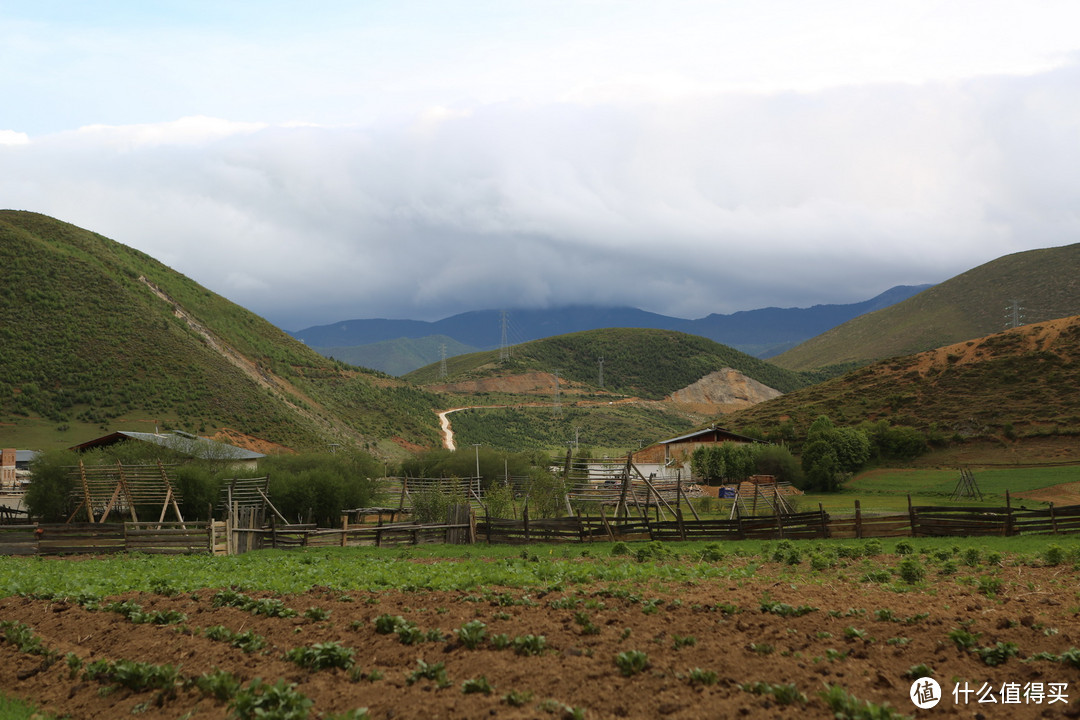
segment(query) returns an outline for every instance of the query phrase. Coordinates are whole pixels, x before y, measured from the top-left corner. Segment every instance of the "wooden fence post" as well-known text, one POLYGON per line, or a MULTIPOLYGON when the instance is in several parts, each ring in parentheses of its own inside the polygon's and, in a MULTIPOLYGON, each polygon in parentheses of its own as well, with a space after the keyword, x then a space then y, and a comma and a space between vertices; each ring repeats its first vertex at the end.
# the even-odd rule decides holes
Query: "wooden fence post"
POLYGON ((916 537, 916 528, 917 524, 916 513, 913 506, 910 493, 907 496, 909 514, 910 532, 912 537, 916 537))
POLYGON ((827 516, 823 508, 823 504, 819 502, 819 506, 821 529, 823 538, 828 538, 829 536, 828 528, 827 523, 827 516))
POLYGON ((1006 507, 1006 520, 1004 530, 1005 536, 1011 536, 1014 534, 1013 513, 1011 505, 1010 493, 1007 489, 1005 493, 1006 507))
POLYGON ((1052 534, 1058 534, 1058 530, 1057 525, 1054 504, 1055 503, 1051 502, 1049 504, 1049 510, 1051 522, 1052 530, 1052 534))
POLYGON ((600 513, 602 522, 609 540, 614 543, 615 539, 612 528, 605 514, 603 503, 601 502, 599 506, 600 513))
POLYGON ((476 542, 477 529, 476 524, 476 511, 470 507, 469 515, 468 544, 475 544, 476 542))
POLYGON ((783 525, 782 521, 782 517, 777 508, 775 518, 776 516, 776 521, 778 536, 778 538, 783 539, 784 535, 783 525))
POLYGON ((528 507, 527 502, 524 507, 522 512, 523 526, 524 534, 526 543, 530 542, 529 524, 529 520, 528 507))
POLYGON ((854 502, 855 512, 854 529, 855 527, 855 537, 860 540, 863 536, 862 531, 861 507, 860 502, 857 498, 854 502))
POLYGON ((347 541, 349 526, 348 515, 342 515, 341 518, 342 528, 341 547, 347 547, 347 541))
POLYGON ((686 541, 686 534, 682 510, 680 506, 676 506, 676 517, 679 535, 681 540, 686 541))
POLYGON ((276 520, 275 516, 271 515, 269 519, 270 520, 271 540, 271 545, 272 549, 277 549, 277 541, 276 520))

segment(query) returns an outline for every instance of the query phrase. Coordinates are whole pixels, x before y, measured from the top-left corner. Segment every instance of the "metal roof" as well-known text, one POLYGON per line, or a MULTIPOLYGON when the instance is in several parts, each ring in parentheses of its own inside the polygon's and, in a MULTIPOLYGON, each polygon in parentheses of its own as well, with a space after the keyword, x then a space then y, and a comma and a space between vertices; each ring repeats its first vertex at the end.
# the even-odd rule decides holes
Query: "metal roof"
POLYGON ((255 460, 266 456, 263 454, 206 438, 182 432, 152 433, 129 431, 117 431, 110 434, 72 447, 71 449, 78 451, 111 445, 127 439, 137 440, 155 444, 195 458, 229 460, 255 460))
POLYGON ((725 429, 713 426, 671 439, 661 441, 657 444, 669 444, 677 442, 689 440, 700 436, 715 433, 722 433, 734 439, 742 440, 748 442, 761 442, 760 440, 746 436, 741 435, 725 429))
POLYGON ((37 451, 29 450, 16 450, 16 463, 27 463, 32 461, 37 455, 37 451))

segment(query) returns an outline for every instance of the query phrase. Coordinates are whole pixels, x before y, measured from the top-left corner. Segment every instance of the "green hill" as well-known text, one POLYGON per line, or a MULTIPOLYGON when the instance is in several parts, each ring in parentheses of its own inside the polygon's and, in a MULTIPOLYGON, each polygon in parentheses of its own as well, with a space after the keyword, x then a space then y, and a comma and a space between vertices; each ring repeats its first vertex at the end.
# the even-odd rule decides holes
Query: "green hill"
POLYGON ((83 441, 104 430, 129 429, 145 430, 155 425, 208 433, 223 427, 296 448, 324 447, 328 443, 347 443, 392 455, 400 444, 436 445, 439 439, 432 407, 438 404, 436 397, 393 378, 326 359, 267 322, 138 251, 90 232, 39 214, 0 210, 0 419, 8 443, 41 448, 83 441))
MULTIPOLYGON (((744 431, 754 427, 773 432, 786 425, 789 438, 805 437, 807 426, 818 416, 824 413, 843 426, 884 419, 887 423, 913 426, 944 442, 976 439, 1007 443, 1037 438, 1075 437, 1080 434, 1080 398, 1074 390, 1080 386, 1080 315, 1031 325, 922 353, 880 361, 818 385, 802 389, 726 417, 724 421, 744 431)), ((1066 443, 1075 448, 1075 438, 1066 443)))
POLYGON ((1001 331, 1013 320, 1013 304, 1018 304, 1022 322, 1033 323, 1080 313, 1080 243, 1066 246, 1011 254, 975 268, 890 307, 858 317, 826 332, 772 359, 778 365, 792 369, 807 369, 843 363, 863 363, 877 359, 915 353, 1001 331))
POLYGON ((599 387, 600 359, 603 358, 604 391, 611 393, 635 396, 647 399, 661 399, 719 369, 730 367, 772 388, 786 392, 813 382, 813 376, 783 369, 764 361, 702 337, 666 330, 616 328, 573 333, 525 343, 511 348, 511 358, 500 362, 498 350, 479 352, 447 359, 447 378, 439 378, 439 364, 432 364, 403 376, 419 385, 513 375, 531 371, 558 372, 560 378, 595 388, 599 387))

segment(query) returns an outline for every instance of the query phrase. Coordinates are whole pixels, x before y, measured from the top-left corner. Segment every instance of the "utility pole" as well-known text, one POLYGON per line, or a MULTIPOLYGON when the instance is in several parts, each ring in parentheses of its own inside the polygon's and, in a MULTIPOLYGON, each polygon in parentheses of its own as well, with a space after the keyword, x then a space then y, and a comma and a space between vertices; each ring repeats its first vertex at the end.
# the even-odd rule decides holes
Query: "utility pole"
POLYGON ((440 343, 440 354, 439 379, 444 379, 447 377, 446 354, 446 343, 440 343))
POLYGON ((598 361, 599 365, 599 369, 598 384, 599 388, 604 388, 604 377, 603 372, 604 358, 600 357, 598 361))
POLYGON ((480 446, 479 442, 475 444, 473 444, 475 452, 476 458, 476 476, 479 481, 480 475, 478 449, 480 446))
POLYGON ((500 313, 501 334, 499 359, 500 363, 506 362, 510 357, 510 351, 508 343, 508 334, 507 330, 508 322, 508 312, 503 309, 500 313))
POLYGON ((553 416, 561 416, 561 402, 560 395, 559 374, 559 370, 554 370, 554 377, 555 382, 554 393, 554 399, 552 412, 553 416))
POLYGON ((1015 328, 1023 325, 1024 316, 1021 312, 1025 309, 1020 305, 1020 300, 1014 298, 1006 308, 1006 328, 1015 328))

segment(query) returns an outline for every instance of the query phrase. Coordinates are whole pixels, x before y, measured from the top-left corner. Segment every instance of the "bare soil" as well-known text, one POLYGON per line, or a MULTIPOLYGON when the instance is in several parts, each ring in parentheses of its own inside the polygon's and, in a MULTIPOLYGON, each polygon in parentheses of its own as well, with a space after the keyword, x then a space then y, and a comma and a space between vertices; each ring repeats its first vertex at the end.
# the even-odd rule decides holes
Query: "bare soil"
MULTIPOLYGON (((212 588, 170 597, 152 594, 124 595, 148 610, 176 610, 188 615, 185 625, 135 624, 112 612, 88 610, 73 602, 11 597, 0 600, 0 617, 30 625, 48 648, 89 661, 124 659, 179 666, 188 679, 222 668, 243 679, 285 680, 314 701, 312 718, 367 707, 373 718, 561 718, 555 704, 586 709, 588 718, 822 718, 834 716, 818 694, 825 684, 838 684, 860 699, 890 704, 907 716, 916 713, 905 672, 920 662, 932 667, 946 697, 933 711, 918 711, 918 717, 1013 718, 1080 716, 1080 670, 1059 662, 1019 660, 1043 651, 1058 654, 1080 644, 1075 571, 1060 568, 1008 567, 995 571, 1004 584, 995 598, 945 576, 916 591, 900 592, 858 580, 855 572, 829 570, 821 582, 798 581, 778 566, 746 580, 716 580, 676 586, 578 586, 554 592, 495 589, 485 597, 476 592, 343 592, 320 587, 281 600, 299 612, 314 606, 330 612, 328 620, 262 617, 231 607, 214 608, 212 588), (978 689, 985 683, 1067 682, 1070 704, 955 704, 950 691, 960 680, 978 689), (308 671, 283 658, 289 649, 332 641, 353 649, 362 672, 381 671, 381 680, 355 680, 343 669, 308 671), (452 633, 470 620, 483 620, 490 635, 544 635, 547 647, 541 655, 518 655, 511 649, 466 649, 452 633), (949 640, 948 631, 962 627, 981 634, 979 646, 1015 642, 1020 656, 994 668, 949 640), (374 619, 381 614, 400 615, 423 630, 439 629, 446 639, 412 645, 375 631, 374 619), (202 636, 200 629, 216 625, 266 636, 266 649, 250 654, 202 636), (751 694, 738 686, 754 681, 793 683, 808 696, 807 704, 779 705, 772 696, 751 694), (450 686, 439 689, 432 680, 406 681, 421 661, 445 664, 450 686), (629 649, 646 652, 649 668, 628 678, 616 666, 616 655, 629 649), (816 609, 803 616, 787 618, 760 610, 763 599, 816 609), (484 675, 493 688, 491 695, 462 693, 462 681, 484 675), (687 677, 693 667, 714 671, 719 679, 714 685, 691 684, 687 677), (877 619, 877 609, 889 609, 898 620, 929 614, 911 624, 877 619), (532 694, 531 700, 515 708, 504 697, 511 692, 532 694), (600 632, 587 635, 574 613, 585 613, 600 632), (566 598, 579 600, 573 608, 557 609, 566 598)), ((184 686, 173 696, 109 688, 70 672, 64 659, 46 667, 39 656, 19 652, 11 643, 0 642, 0 688, 51 713, 74 718, 228 718, 228 705, 184 686)))

